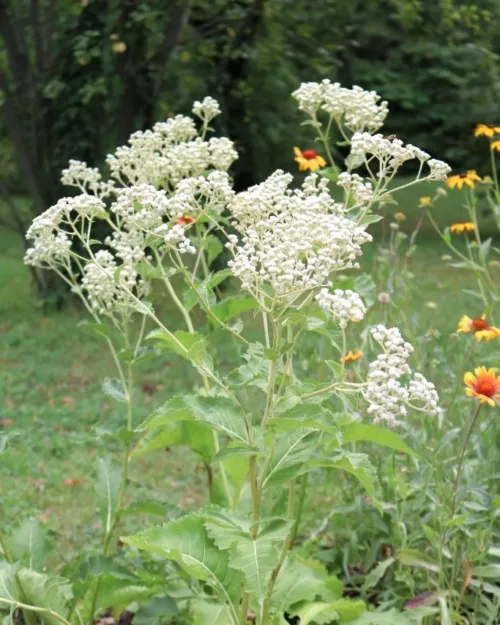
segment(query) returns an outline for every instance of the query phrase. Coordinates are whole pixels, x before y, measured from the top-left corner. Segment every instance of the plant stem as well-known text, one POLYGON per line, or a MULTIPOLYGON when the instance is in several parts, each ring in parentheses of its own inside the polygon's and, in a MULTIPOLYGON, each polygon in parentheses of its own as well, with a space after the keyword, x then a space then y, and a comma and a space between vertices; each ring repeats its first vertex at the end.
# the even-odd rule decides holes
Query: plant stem
MULTIPOLYGON (((294 531, 293 527, 289 534, 283 543, 282 549, 280 553, 277 565, 273 571, 269 582, 267 598, 265 600, 263 604, 260 625, 267 625, 271 607, 272 593, 278 576, 288 552, 292 545, 294 531)), ((295 521, 295 504, 296 484, 295 480, 291 480, 289 487, 288 510, 288 520, 295 521)))
MULTIPOLYGON (((451 520, 454 517, 457 505, 457 494, 459 481, 465 456, 472 432, 478 418, 481 407, 481 403, 479 402, 475 411, 465 439, 460 458, 452 491, 452 499, 451 520)), ((446 531, 443 535, 442 545, 444 544, 446 537, 446 531)))
MULTIPOLYGON (((0 597, 0 603, 3 603, 7 605, 11 605, 21 609, 24 614, 33 612, 34 613, 46 614, 51 616, 58 620, 64 625, 70 625, 72 624, 62 616, 56 612, 48 608, 44 608, 30 605, 16 601, 12 600, 5 599, 0 597)), ((36 623, 36 619, 30 622, 36 623)))
POLYGON ((299 492, 298 501, 297 512, 291 536, 290 545, 290 549, 294 546, 298 533, 303 511, 305 499, 307 489, 308 477, 307 473, 301 477, 300 489, 299 492))

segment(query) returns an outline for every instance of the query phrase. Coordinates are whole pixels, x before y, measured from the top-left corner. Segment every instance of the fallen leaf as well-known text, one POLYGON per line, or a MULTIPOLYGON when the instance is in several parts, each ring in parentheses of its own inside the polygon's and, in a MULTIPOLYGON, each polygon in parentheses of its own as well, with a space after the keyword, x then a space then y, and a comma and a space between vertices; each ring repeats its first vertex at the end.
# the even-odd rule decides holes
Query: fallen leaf
POLYGON ((63 486, 66 487, 72 487, 81 485, 83 483, 82 480, 73 478, 67 478, 63 480, 63 486))
POLYGON ((76 405, 76 403, 73 397, 68 396, 60 398, 61 403, 71 409, 74 409, 76 405))

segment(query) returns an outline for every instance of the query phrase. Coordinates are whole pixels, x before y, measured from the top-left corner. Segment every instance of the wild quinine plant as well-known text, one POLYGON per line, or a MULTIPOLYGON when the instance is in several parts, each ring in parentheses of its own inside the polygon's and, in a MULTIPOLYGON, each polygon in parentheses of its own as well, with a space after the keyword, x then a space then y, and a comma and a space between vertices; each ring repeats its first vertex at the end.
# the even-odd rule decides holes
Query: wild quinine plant
MULTIPOLYGON (((103 552, 107 554, 124 506, 128 467, 134 457, 175 443, 191 446, 207 466, 210 505, 177 519, 121 539, 128 545, 172 562, 189 580, 182 602, 195 625, 286 624, 285 615, 298 617, 301 624, 355 622, 367 609, 363 601, 343 597, 342 583, 315 562, 300 557, 295 547, 307 492, 308 475, 321 470, 352 474, 378 507, 376 475, 368 455, 350 450, 352 441, 374 441, 403 452, 410 451, 393 428, 416 411, 435 416, 439 411, 435 386, 410 368, 412 348, 397 329, 380 325, 363 329, 363 319, 374 298, 370 277, 354 274, 364 245, 373 240, 366 227, 380 218, 373 211, 389 197, 389 186, 403 164, 414 160, 418 170, 413 182, 445 179, 450 168, 417 148, 378 134, 388 110, 375 93, 327 82, 303 84, 293 95, 317 132, 329 162, 327 167, 307 176, 300 187, 292 187, 293 176, 280 171, 245 191, 235 194, 227 171, 237 154, 228 138, 206 138, 210 121, 221 111, 210 97, 192 109, 202 122, 199 132, 192 119, 178 116, 134 136, 108 160, 111 178, 105 182, 98 171, 73 160, 63 174, 63 182, 78 188, 81 194, 63 199, 33 222, 27 236, 33 243, 25 262, 56 271, 82 300, 93 320, 92 328, 108 342, 118 370, 118 381, 106 381, 107 390, 126 404, 123 432, 117 433, 124 449, 121 468, 103 460, 98 471, 103 499, 103 552), (189 394, 172 397, 141 424, 134 417, 134 370, 150 344, 190 361, 200 376, 200 386, 189 394), (329 373, 326 382, 305 367, 298 357, 302 346, 321 340, 329 373), (161 286, 181 313, 185 326, 178 329, 156 312, 153 296, 161 286), (360 364, 355 376, 346 368, 361 335, 375 357, 365 368, 360 364), (220 366, 219 349, 230 344, 241 363, 230 372, 220 366), (350 149, 344 172, 332 157, 332 147, 337 140, 350 149), (209 265, 225 249, 230 257, 224 270, 212 272, 209 265), (104 242, 93 239, 96 223, 104 222, 110 231, 104 242), (218 288, 229 277, 239 288, 218 288)), ((85 600, 87 622, 103 609, 97 581, 85 600)), ((10 597, 1 601, 35 610, 12 580, 10 597)), ((75 617, 68 600, 51 609, 64 622, 75 617)), ((312 164, 315 152, 309 149, 299 157, 312 164)))

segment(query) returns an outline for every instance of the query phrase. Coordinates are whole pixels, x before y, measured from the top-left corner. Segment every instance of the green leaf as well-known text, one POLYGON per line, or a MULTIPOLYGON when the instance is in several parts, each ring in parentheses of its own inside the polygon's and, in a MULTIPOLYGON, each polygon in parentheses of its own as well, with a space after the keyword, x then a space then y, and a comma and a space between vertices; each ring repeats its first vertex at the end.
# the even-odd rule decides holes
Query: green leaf
MULTIPOLYGON (((212 311, 221 322, 225 323, 230 319, 244 312, 255 309, 258 305, 254 297, 247 296, 233 296, 225 299, 221 302, 212 307, 212 311)), ((210 318, 211 322, 216 321, 212 318, 210 318)))
POLYGON ((215 259, 221 254, 224 249, 224 247, 222 243, 218 237, 213 235, 209 235, 206 239, 205 246, 207 253, 207 262, 209 267, 215 259))
POLYGON ((306 463, 314 453, 320 438, 320 433, 306 429, 302 429, 284 433, 276 437, 274 452, 267 471, 263 486, 279 484, 292 479, 304 473, 307 469, 306 463))
POLYGON ((154 527, 135 535, 122 538, 123 542, 144 550, 161 555, 178 563, 189 575, 207 583, 215 590, 221 600, 229 605, 233 617, 237 613, 232 601, 235 596, 239 597, 242 580, 241 574, 230 567, 227 552, 221 551, 217 548, 214 542, 208 535, 204 525, 204 519, 198 516, 188 515, 180 519, 164 525, 154 527))
POLYGON ((482 566, 474 567, 473 572, 474 577, 487 578, 496 579, 500 579, 500 564, 490 564, 482 566))
POLYGON ((165 596, 163 597, 154 597, 148 602, 140 606, 133 619, 134 625, 159 625, 164 621, 163 616, 176 614, 178 610, 175 600, 170 597, 165 596))
POLYGON ((186 405, 195 417, 201 421, 209 424, 220 432, 226 435, 240 444, 244 446, 248 446, 246 429, 243 414, 234 404, 230 399, 223 397, 207 397, 195 395, 184 398, 186 405))
POLYGON ((339 619, 339 614, 331 604, 320 602, 308 603, 293 614, 299 618, 300 625, 309 625, 310 623, 314 623, 318 625, 325 625, 339 619))
POLYGON ((143 602, 149 600, 155 591, 154 586, 150 586, 140 581, 134 583, 129 580, 121 579, 111 575, 105 574, 100 577, 98 592, 96 598, 96 613, 111 608, 120 611, 128 606, 131 602, 143 602))
POLYGON ((365 273, 356 276, 354 280, 354 290, 359 293, 364 302, 368 308, 374 304, 376 300, 377 287, 373 279, 370 274, 365 273))
POLYGON ((365 454, 344 451, 335 458, 322 461, 313 462, 313 466, 321 466, 327 468, 343 470, 351 474, 359 480, 369 495, 373 495, 375 491, 376 479, 376 472, 367 455, 365 454))
POLYGON ((194 452, 199 454, 205 462, 210 463, 214 452, 214 448, 212 431, 209 425, 195 421, 183 421, 166 426, 162 429, 149 432, 140 440, 133 452, 133 456, 139 456, 160 449, 177 445, 185 445, 190 447, 194 452))
POLYGON ((111 530, 113 521, 117 508, 119 493, 121 485, 121 468, 109 457, 103 459, 99 459, 97 463, 97 472, 95 486, 98 506, 100 510, 104 529, 107 534, 111 530))
POLYGON ((245 456, 246 457, 257 455, 259 451, 257 447, 244 447, 233 443, 219 450, 212 460, 212 465, 226 460, 229 458, 245 456))
MULTIPOLYGON (((51 609, 66 618, 69 608, 72 597, 72 591, 68 580, 60 577, 52 577, 27 569, 19 569, 17 576, 22 587, 24 602, 30 605, 51 609)), ((43 621, 45 625, 60 625, 60 621, 52 616, 44 614, 43 621)))
POLYGON ((403 550, 399 550, 396 554, 396 558, 401 564, 409 566, 415 566, 429 570, 435 572, 439 572, 439 566, 435 563, 430 560, 427 556, 418 551, 409 549, 405 549, 403 550))
POLYGON ((89 330, 95 335, 100 337, 111 338, 111 328, 107 324, 101 323, 96 323, 85 320, 78 322, 78 326, 82 326, 89 330))
POLYGON ((41 572, 43 570, 46 551, 45 544, 45 535, 37 519, 32 519, 25 522, 8 537, 7 542, 10 553, 14 561, 21 563, 30 569, 41 572))
POLYGON ((169 349, 186 359, 194 362, 198 364, 202 364, 202 357, 206 350, 206 337, 197 332, 176 331, 175 333, 169 333, 159 329, 150 333, 146 338, 157 340, 159 346, 169 349))
POLYGON ((316 429, 330 434, 339 438, 340 444, 340 431, 336 423, 336 414, 329 411, 320 406, 313 404, 308 404, 301 402, 301 403, 289 409, 279 413, 278 417, 271 420, 270 427, 280 432, 305 428, 316 429))
POLYGON ((386 447, 417 457, 417 454, 406 445, 401 436, 392 430, 385 429, 375 425, 360 423, 352 423, 342 429, 342 437, 344 443, 363 441, 373 442, 386 447))
POLYGON ((391 557, 383 561, 379 562, 375 568, 366 576, 363 586, 363 590, 367 590, 377 585, 384 575, 386 571, 395 561, 395 559, 391 557))
POLYGON ((254 539, 248 536, 240 538, 233 546, 230 552, 230 565, 244 574, 247 589, 255 596, 260 605, 268 595, 268 585, 271 574, 278 562, 279 554, 277 543, 282 544, 290 532, 291 524, 286 522, 280 522, 269 530, 265 530, 254 539))
POLYGON ((392 610, 381 612, 366 612, 354 621, 351 622, 351 625, 410 625, 414 622, 409 613, 402 613, 393 608, 392 610))
POLYGON ((186 405, 185 400, 185 396, 181 395, 177 395, 168 400, 167 402, 157 409, 142 423, 137 428, 138 431, 153 430, 178 421, 194 419, 191 411, 186 405))
POLYGON ((319 598, 326 600, 340 598, 342 594, 342 583, 338 580, 337 592, 332 598, 332 591, 326 584, 327 574, 320 563, 288 557, 277 578, 272 597, 272 605, 279 612, 291 611, 292 606, 303 601, 312 602, 319 598))
POLYGON ((215 543, 219 549, 225 550, 230 548, 233 543, 243 538, 248 538, 252 521, 239 517, 236 513, 219 508, 214 506, 202 511, 201 515, 204 520, 204 525, 210 537, 215 543))
POLYGON ((128 403, 128 395, 127 390, 121 381, 116 379, 106 378, 105 377, 102 387, 103 392, 115 400, 124 403, 128 403))
POLYGON ((190 609, 193 620, 192 625, 235 625, 235 621, 232 617, 231 613, 227 606, 223 604, 210 602, 207 600, 196 599, 190 603, 190 609))

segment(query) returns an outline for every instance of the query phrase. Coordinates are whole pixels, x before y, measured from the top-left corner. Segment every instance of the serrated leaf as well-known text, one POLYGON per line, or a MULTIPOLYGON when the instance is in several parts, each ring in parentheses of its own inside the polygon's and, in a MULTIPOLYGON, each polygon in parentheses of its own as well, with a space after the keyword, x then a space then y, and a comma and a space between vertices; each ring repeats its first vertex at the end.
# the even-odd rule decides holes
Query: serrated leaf
POLYGON ((219 450, 212 460, 212 465, 226 460, 229 458, 240 457, 248 457, 258 455, 259 451, 257 447, 246 447, 235 444, 234 446, 229 445, 219 450))
POLYGON ((180 519, 164 525, 154 527, 135 535, 122 538, 123 542, 144 550, 161 555, 176 562, 192 576, 207 583, 214 588, 220 599, 228 606, 237 623, 237 612, 233 603, 234 596, 239 597, 242 580, 242 575, 230 567, 227 553, 218 549, 204 527, 203 517, 188 515, 180 519))
POLYGON ((128 580, 120 579, 105 573, 100 579, 95 605, 96 611, 93 616, 100 611, 112 608, 118 611, 125 609, 131 602, 143 602, 149 600, 155 591, 154 586, 150 586, 139 580, 135 584, 128 580))
POLYGON ((314 453, 321 435, 317 432, 306 429, 278 434, 275 442, 274 451, 263 485, 275 485, 293 479, 306 471, 307 469, 306 463, 314 453))
POLYGON ((243 573, 248 591, 254 595, 261 605, 268 593, 268 585, 271 574, 278 562, 279 552, 275 540, 258 537, 254 539, 247 537, 239 540, 235 543, 230 552, 230 565, 243 573))
POLYGON ((279 432, 300 429, 300 428, 315 429, 325 432, 337 437, 340 445, 340 431, 336 423, 336 415, 320 406, 313 404, 307 404, 303 402, 291 408, 279 413, 279 417, 272 419, 269 426, 279 432))
POLYGON ((342 428, 342 435, 344 443, 363 441, 373 442, 386 447, 417 457, 419 456, 406 445, 401 436, 392 430, 385 429, 375 425, 360 423, 354 423, 342 428))
POLYGON ((312 462, 313 466, 321 466, 327 468, 343 470, 351 474, 358 479, 369 495, 373 495, 375 491, 376 480, 376 472, 367 455, 365 454, 344 451, 334 458, 323 461, 312 462))
POLYGON ((8 537, 7 542, 10 553, 14 561, 21 563, 30 569, 37 571, 43 572, 45 555, 46 551, 45 546, 45 535, 38 520, 32 519, 25 522, 8 537))
POLYGON ((332 597, 332 589, 324 583, 328 579, 325 571, 318 567, 318 563, 312 563, 305 560, 293 559, 289 557, 286 561, 279 574, 273 591, 272 600, 272 604, 275 609, 280 612, 291 612, 292 606, 303 601, 313 602, 320 598, 324 600, 335 599, 339 598, 342 594, 342 583, 338 581, 337 595, 332 597))
POLYGON ((159 429, 149 432, 142 438, 134 449, 133 456, 139 456, 160 449, 177 445, 185 445, 190 447, 194 452, 199 454, 205 462, 210 463, 214 452, 214 445, 212 432, 211 428, 208 424, 195 421, 181 421, 159 429))
POLYGON ((196 419, 209 424, 213 427, 233 440, 244 446, 248 446, 247 434, 244 420, 242 412, 238 409, 230 399, 223 397, 207 397, 195 395, 184 398, 186 405, 196 419))
POLYGON ((117 508, 119 493, 121 485, 121 468, 109 457, 97 460, 97 470, 95 486, 95 490, 97 497, 97 503, 100 510, 104 529, 107 534, 112 528, 113 521, 117 508))
POLYGON ((204 520, 204 525, 210 537, 215 543, 219 549, 225 550, 230 548, 233 543, 243 538, 248 538, 251 525, 251 521, 238 516, 236 513, 216 507, 210 507, 200 513, 204 520))
POLYGON ((153 430, 178 421, 193 419, 193 415, 191 411, 186 405, 185 400, 185 396, 181 395, 177 395, 170 399, 164 404, 153 412, 147 419, 138 426, 137 431, 153 430))

